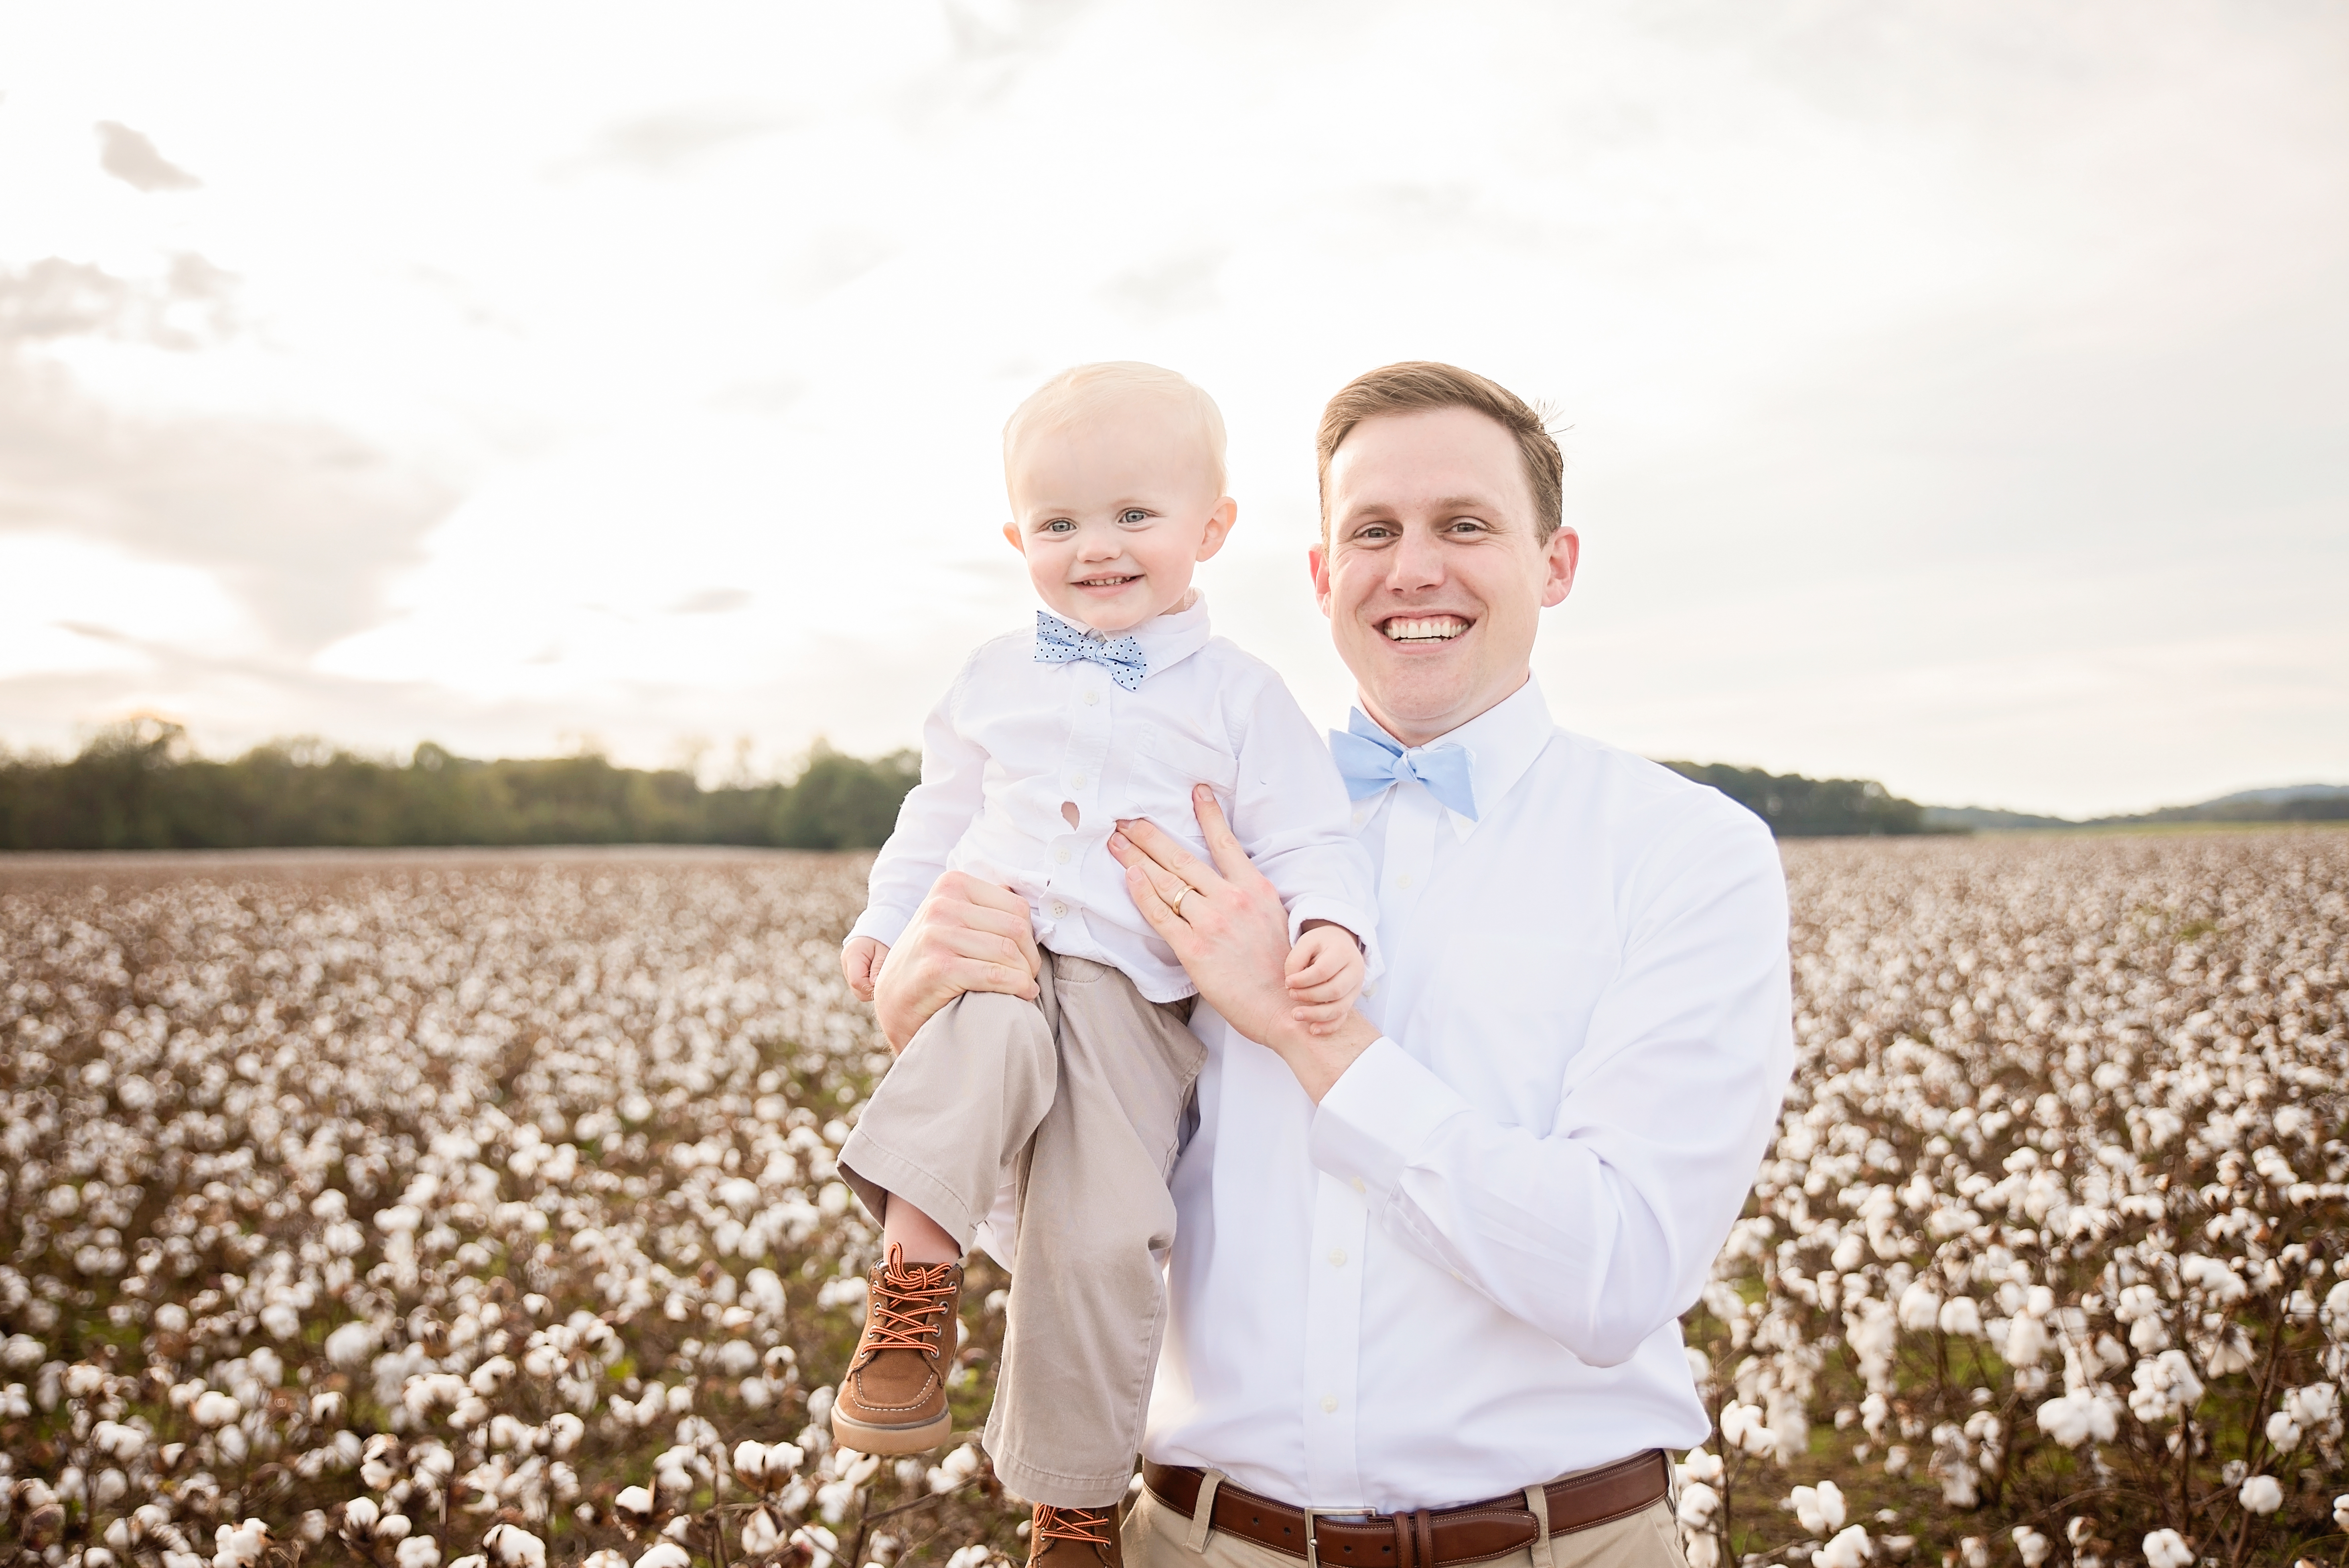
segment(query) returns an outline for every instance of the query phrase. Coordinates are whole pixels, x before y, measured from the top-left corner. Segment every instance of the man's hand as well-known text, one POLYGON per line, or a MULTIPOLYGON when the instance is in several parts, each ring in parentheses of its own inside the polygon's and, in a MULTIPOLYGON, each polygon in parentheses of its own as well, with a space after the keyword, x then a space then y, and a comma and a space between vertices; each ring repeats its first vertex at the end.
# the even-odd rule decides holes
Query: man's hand
POLYGON ((1317 1037, 1295 1014, 1299 1004, 1288 985, 1288 918, 1279 895, 1240 848, 1209 788, 1194 789, 1195 810, 1216 867, 1204 866, 1179 843, 1145 820, 1121 821, 1107 846, 1127 872, 1128 891, 1146 922, 1174 951, 1203 997, 1242 1034, 1280 1055, 1317 1103, 1349 1065, 1377 1038, 1377 1031, 1357 1013, 1347 1011, 1330 1036, 1317 1037))
POLYGON ((874 999, 874 980, 888 953, 888 946, 871 937, 852 937, 843 947, 841 960, 843 975, 852 990, 860 999, 869 1003, 874 999))
POLYGON ((1366 964, 1361 945, 1353 934, 1332 922, 1309 922, 1285 962, 1285 977, 1293 1003, 1292 1015, 1312 1035, 1324 1037, 1333 1035, 1354 1006, 1366 977, 1366 964))
POLYGON ((902 1051, 928 1019, 958 995, 971 991, 996 992, 1034 1000, 1040 961, 1026 902, 1006 889, 951 871, 938 879, 894 947, 888 949, 877 970, 873 996, 877 1021, 893 1051, 902 1051))

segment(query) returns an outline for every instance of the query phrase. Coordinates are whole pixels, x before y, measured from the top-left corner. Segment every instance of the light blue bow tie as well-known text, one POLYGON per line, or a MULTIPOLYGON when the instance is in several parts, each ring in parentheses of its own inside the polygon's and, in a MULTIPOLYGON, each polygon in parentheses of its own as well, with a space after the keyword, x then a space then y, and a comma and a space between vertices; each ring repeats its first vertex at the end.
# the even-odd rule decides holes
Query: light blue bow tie
POLYGON ((1405 750, 1385 736, 1358 709, 1351 714, 1347 731, 1330 731, 1330 748, 1352 799, 1362 799, 1404 779, 1418 779, 1444 806, 1474 820, 1477 818, 1471 757, 1456 741, 1405 750))
POLYGON ((1104 666, 1116 685, 1129 693, 1137 689, 1147 671, 1147 661, 1137 640, 1130 634, 1110 639, 1073 625, 1045 612, 1038 610, 1035 655, 1037 662, 1059 664, 1084 659, 1104 666))

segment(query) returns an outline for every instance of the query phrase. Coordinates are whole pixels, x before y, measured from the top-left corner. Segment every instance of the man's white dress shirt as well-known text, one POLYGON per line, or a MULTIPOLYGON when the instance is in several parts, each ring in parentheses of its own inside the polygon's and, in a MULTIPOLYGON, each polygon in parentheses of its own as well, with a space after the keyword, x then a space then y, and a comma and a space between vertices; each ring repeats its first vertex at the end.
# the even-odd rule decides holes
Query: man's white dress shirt
POLYGON ((1050 951, 1116 966, 1153 1002, 1174 1001, 1195 992, 1172 950, 1147 928, 1105 843, 1118 819, 1148 818, 1207 861, 1190 794, 1195 783, 1210 784, 1243 846, 1283 896, 1293 940, 1307 920, 1332 920, 1369 944, 1374 940, 1371 863, 1353 830, 1350 804, 1323 740, 1271 667, 1211 634, 1204 598, 1131 631, 1148 664, 1138 688, 1128 693, 1094 662, 1039 663, 1032 631, 995 638, 972 655, 924 727, 921 783, 904 800, 894 831, 871 871, 868 907, 849 934, 895 944, 939 874, 951 868, 1010 889, 1029 902, 1039 943, 1050 951))
POLYGON ((1293 1503, 1392 1511, 1474 1501, 1651 1448, 1686 1449, 1709 1433, 1677 1327, 1745 1200, 1793 1065, 1785 892, 1776 846, 1762 820, 1721 795, 1641 758, 1557 728, 1533 683, 1446 738, 1472 753, 1476 819, 1448 810, 1414 780, 1358 803, 1355 822, 1376 863, 1384 974, 1361 1004, 1383 1034, 1315 1108, 1282 1061, 1202 1009, 1194 1022, 1211 1051, 1199 1088, 1200 1125, 1174 1177, 1180 1222, 1170 1266, 1173 1310, 1143 1450, 1152 1460, 1221 1470, 1238 1486, 1293 1503))

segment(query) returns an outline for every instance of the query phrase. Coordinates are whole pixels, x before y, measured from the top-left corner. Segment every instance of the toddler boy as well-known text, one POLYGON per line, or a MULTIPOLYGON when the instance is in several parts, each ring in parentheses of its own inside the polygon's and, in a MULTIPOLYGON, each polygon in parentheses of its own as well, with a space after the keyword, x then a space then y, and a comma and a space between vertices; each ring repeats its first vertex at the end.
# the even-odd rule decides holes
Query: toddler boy
POLYGON ((1223 421, 1211 398, 1179 375, 1143 364, 1082 366, 1054 377, 1017 409, 1004 430, 1006 478, 1014 520, 1005 527, 1045 605, 1034 631, 997 638, 972 654, 925 727, 922 773, 871 873, 869 905, 842 953, 850 985, 868 1001, 885 955, 937 877, 951 868, 1011 889, 1028 901, 1043 961, 1038 1001, 969 992, 934 1016, 895 1061, 841 1152, 841 1172, 883 1225, 885 1261, 871 1274, 866 1327, 831 1413, 837 1440, 864 1453, 918 1453, 945 1441, 962 1255, 1010 1175, 1018 1201, 1006 1344, 984 1442, 1006 1484, 1035 1502, 1030 1563, 1117 1563, 1116 1516, 1139 1444, 1166 1309, 1161 1264, 1175 1224, 1166 1184, 1205 1048, 1188 1027, 1195 987, 1135 909, 1105 841, 1120 819, 1148 818, 1207 858, 1191 803, 1195 785, 1213 789, 1244 847, 1283 895, 1294 944, 1286 971, 1300 1016, 1320 1028, 1340 1022, 1361 987, 1375 914, 1370 862, 1350 832, 1350 800, 1320 738, 1272 670, 1211 633, 1192 573, 1223 545, 1237 510, 1225 491, 1223 421))

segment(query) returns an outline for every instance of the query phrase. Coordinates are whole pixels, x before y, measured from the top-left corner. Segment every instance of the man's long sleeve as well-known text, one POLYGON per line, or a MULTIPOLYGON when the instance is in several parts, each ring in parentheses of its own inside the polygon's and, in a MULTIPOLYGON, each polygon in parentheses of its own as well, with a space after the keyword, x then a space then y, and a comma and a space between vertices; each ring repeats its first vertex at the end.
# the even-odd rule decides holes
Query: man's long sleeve
POLYGON ((1381 1039, 1350 1068, 1319 1106, 1309 1139, 1313 1161, 1324 1171, 1361 1183, 1374 1219, 1405 1248, 1457 1277, 1593 1366, 1615 1366, 1697 1298, 1712 1261, 1741 1208, 1772 1131, 1793 1065, 1785 883, 1775 845, 1758 820, 1713 812, 1692 832, 1654 848, 1630 881, 1618 965, 1567 1068, 1553 1122, 1547 1129, 1508 1124, 1474 1105, 1392 1039, 1381 1039))

